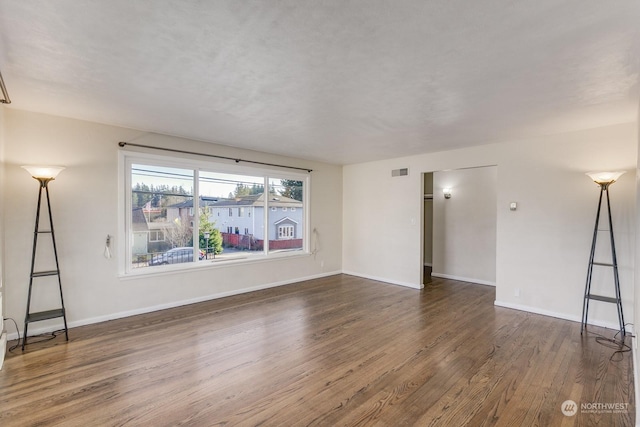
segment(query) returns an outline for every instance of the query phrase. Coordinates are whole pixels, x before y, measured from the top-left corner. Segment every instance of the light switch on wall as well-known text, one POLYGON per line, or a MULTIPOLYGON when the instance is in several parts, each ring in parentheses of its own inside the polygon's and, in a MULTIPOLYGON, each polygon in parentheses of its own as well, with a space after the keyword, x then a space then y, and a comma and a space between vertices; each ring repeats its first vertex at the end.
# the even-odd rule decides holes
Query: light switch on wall
POLYGON ((510 210, 513 211, 517 210, 517 202, 511 202, 510 205, 510 210))

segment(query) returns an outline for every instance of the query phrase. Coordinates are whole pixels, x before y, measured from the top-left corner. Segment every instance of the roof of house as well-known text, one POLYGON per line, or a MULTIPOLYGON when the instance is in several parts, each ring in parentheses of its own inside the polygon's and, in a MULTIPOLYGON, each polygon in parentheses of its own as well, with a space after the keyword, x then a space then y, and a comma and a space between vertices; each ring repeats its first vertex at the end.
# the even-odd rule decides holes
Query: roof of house
MULTIPOLYGON (((222 198, 200 197, 200 203, 201 205, 213 207, 232 207, 255 206, 264 206, 264 193, 242 196, 235 198, 222 198)), ((268 202, 269 206, 278 207, 303 207, 303 202, 287 197, 273 193, 270 193, 270 198, 268 202)), ((193 207, 193 199, 172 205, 169 207, 180 208, 189 208, 193 207)))
POLYGON ((134 208, 132 211, 132 228, 134 232, 147 231, 149 230, 147 220, 141 208, 134 208))
MULTIPOLYGON (((200 206, 210 206, 216 204, 221 198, 214 197, 200 196, 200 206)), ((193 199, 191 199, 175 204, 168 206, 175 208, 189 208, 193 207, 193 199)))
MULTIPOLYGON (((252 195, 242 196, 232 199, 221 199, 212 206, 216 207, 265 206, 264 193, 260 193, 252 195)), ((303 207, 303 202, 287 197, 273 193, 270 193, 268 202, 269 206, 278 207, 303 207)))
POLYGON ((278 225, 284 223, 289 223, 298 224, 298 221, 296 221, 293 219, 287 216, 287 217, 282 218, 274 223, 274 225, 278 225))

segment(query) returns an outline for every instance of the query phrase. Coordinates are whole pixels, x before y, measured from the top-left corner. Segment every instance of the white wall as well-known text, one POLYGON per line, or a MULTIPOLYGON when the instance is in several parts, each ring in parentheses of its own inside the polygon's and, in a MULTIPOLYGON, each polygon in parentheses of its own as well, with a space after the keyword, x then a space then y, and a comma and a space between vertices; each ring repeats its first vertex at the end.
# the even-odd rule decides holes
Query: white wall
MULTIPOLYGON (((27 294, 30 257, 38 184, 19 166, 25 164, 61 164, 67 167, 50 186, 64 295, 70 324, 74 326, 175 305, 318 276, 341 271, 342 167, 293 159, 116 127, 11 109, 5 112, 6 144, 6 177, 3 202, 9 207, 5 213, 6 266, 5 270, 7 315, 15 318, 22 327, 27 294), (118 242, 113 242, 114 258, 106 259, 103 255, 105 237, 118 235, 118 141, 125 141, 311 168, 311 229, 318 229, 318 254, 272 261, 230 266, 220 266, 148 277, 122 279, 118 277, 118 242)), ((49 298, 44 290, 40 289, 34 293, 34 302, 49 298)), ((51 326, 43 322, 32 326, 29 330, 45 329, 51 326)))
POLYGON ((4 292, 4 207, 3 194, 4 172, 5 167, 4 158, 4 149, 5 145, 4 132, 4 126, 5 122, 4 115, 5 108, 0 105, 0 369, 2 368, 6 349, 6 333, 3 320, 5 315, 5 305, 3 296, 4 292))
POLYGON ((483 167, 477 168, 434 172, 433 257, 433 276, 486 284, 495 285, 496 275, 497 167, 483 167), (451 188, 452 195, 451 199, 444 199, 443 188, 451 188))
MULTIPOLYGON (((636 225, 636 249, 634 275, 635 294, 634 295, 634 309, 635 319, 640 319, 640 104, 638 110, 637 132, 636 139, 637 140, 638 154, 635 174, 636 184, 636 217, 635 221, 636 225)), ((635 402, 635 407, 640 408, 640 394, 638 391, 639 381, 638 374, 640 363, 640 353, 637 348, 638 340, 637 335, 633 339, 632 347, 635 355, 634 366, 635 402)), ((640 426, 640 411, 636 410, 636 426, 640 426)), ((633 331, 636 335, 640 328, 634 326, 633 331)))
MULTIPOLYGON (((586 171, 613 169, 635 170, 638 146, 635 122, 619 125, 528 140, 345 166, 343 190, 343 270, 350 273, 419 288, 421 275, 421 230, 416 218, 420 218, 423 204, 421 194, 422 172, 492 165, 497 165, 496 303, 576 320, 580 320, 589 249, 599 188, 584 175, 586 171), (391 170, 408 166, 410 173, 407 177, 391 178, 391 170), (518 210, 512 213, 508 207, 511 201, 518 202, 518 210)), ((622 293, 627 321, 632 321, 635 214, 634 174, 628 172, 611 189, 622 293)), ((615 305, 592 304, 590 320, 617 328, 615 305)), ((598 274, 594 280, 609 279, 598 274)))

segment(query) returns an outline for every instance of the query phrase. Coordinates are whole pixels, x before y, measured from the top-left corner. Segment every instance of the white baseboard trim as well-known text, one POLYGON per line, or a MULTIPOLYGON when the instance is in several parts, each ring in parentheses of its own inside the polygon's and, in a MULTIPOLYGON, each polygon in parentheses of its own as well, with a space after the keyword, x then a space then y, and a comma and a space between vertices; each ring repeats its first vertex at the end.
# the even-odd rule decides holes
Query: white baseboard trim
POLYGON ((496 282, 494 282, 478 279, 469 278, 451 275, 438 273, 434 273, 432 272, 431 276, 434 277, 447 279, 459 281, 468 282, 478 284, 492 286, 496 287, 496 282))
POLYGON ((420 284, 415 284, 407 282, 403 282, 390 279, 358 273, 350 271, 342 271, 343 274, 359 277, 376 281, 384 282, 390 284, 402 286, 411 288, 416 289, 422 289, 424 285, 420 284))
MULTIPOLYGON (((582 320, 580 316, 569 315, 565 313, 560 313, 529 306, 494 300, 494 305, 500 307, 533 313, 575 322, 580 323, 582 320)), ((589 321, 588 324, 615 330, 619 330, 619 325, 611 322, 593 321, 589 321)))
MULTIPOLYGON (((138 315, 177 307, 226 297, 271 288, 298 283, 305 281, 341 274, 341 270, 314 275, 265 284, 219 293, 173 302, 137 309, 120 312, 78 320, 68 322, 68 327, 71 328, 82 326, 138 315)), ((34 335, 51 332, 52 327, 42 328, 34 328, 30 327, 29 332, 34 335)), ((18 333, 13 333, 8 335, 8 340, 13 340, 18 339, 18 333)), ((23 334, 23 329, 19 334, 23 334)))

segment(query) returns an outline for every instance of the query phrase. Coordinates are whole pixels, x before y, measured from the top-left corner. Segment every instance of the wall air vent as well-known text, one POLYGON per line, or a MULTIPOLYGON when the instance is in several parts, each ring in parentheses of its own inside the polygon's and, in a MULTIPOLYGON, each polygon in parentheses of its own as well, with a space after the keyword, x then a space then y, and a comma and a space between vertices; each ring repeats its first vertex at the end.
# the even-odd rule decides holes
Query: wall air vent
POLYGON ((402 169, 398 169, 392 170, 392 177, 405 176, 409 175, 408 174, 408 168, 400 168, 402 169))

